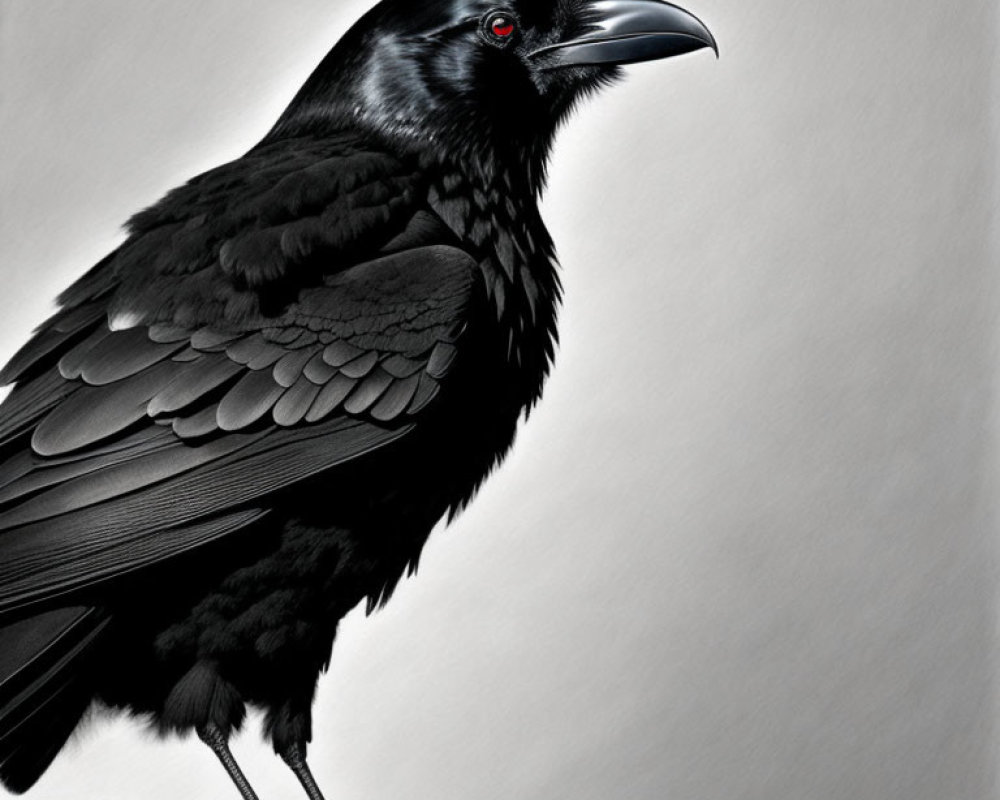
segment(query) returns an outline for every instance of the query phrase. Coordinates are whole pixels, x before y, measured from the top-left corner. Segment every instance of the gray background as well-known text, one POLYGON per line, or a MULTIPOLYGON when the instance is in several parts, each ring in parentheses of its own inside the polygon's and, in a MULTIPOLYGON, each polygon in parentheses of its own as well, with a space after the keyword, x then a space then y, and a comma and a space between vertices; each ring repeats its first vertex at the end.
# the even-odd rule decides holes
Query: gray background
MULTIPOLYGON (((584 107, 558 142, 544 211, 560 250, 567 292, 558 369, 508 464, 455 526, 435 533, 417 577, 376 617, 349 616, 320 691, 313 764, 331 800, 498 798, 692 800, 960 800, 996 797, 996 485, 997 155, 997 5, 989 0, 843 0, 837 3, 699 1, 693 6, 721 40, 721 62, 705 53, 630 69, 630 80, 584 107)), ((6 358, 48 311, 55 293, 118 242, 120 222, 177 182, 245 150, 262 134, 321 55, 367 4, 359 1, 0 0, 0 355, 6 358)), ((226 798, 234 795, 212 756, 196 741, 160 743, 137 722, 96 720, 41 781, 32 798, 226 798)), ((251 728, 235 747, 263 798, 298 797, 297 786, 251 728)))

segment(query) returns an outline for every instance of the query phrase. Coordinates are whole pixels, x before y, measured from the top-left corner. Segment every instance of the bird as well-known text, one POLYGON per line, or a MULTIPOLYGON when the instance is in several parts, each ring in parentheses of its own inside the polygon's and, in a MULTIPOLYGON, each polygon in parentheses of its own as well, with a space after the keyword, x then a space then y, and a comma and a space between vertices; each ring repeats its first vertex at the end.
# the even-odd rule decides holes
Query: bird
POLYGON ((719 48, 707 27, 693 13, 659 0, 381 0, 334 45, 260 142, 240 158, 199 175, 130 218, 123 243, 59 295, 58 308, 0 373, 10 392, 0 408, 0 782, 18 794, 36 784, 93 704, 141 717, 163 734, 196 734, 214 753, 244 800, 258 797, 227 745, 251 708, 262 710, 264 734, 313 800, 323 798, 307 762, 316 681, 329 664, 339 620, 361 603, 371 613, 388 601, 400 580, 414 572, 433 526, 460 513, 512 447, 518 427, 538 401, 555 357, 561 286, 555 248, 538 208, 555 134, 580 101, 619 79, 624 65, 719 48))

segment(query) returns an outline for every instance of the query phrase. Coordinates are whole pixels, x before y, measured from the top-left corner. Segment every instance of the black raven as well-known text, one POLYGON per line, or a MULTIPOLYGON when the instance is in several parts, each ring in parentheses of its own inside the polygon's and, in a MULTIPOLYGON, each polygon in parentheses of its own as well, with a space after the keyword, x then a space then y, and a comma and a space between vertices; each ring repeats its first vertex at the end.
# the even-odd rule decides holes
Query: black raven
POLYGON ((553 357, 560 288, 553 247, 536 207, 555 130, 579 98, 616 78, 620 65, 716 47, 705 25, 681 8, 655 0, 384 0, 355 25, 325 58, 269 133, 245 156, 191 180, 130 220, 127 240, 62 294, 59 310, 9 362, 0 380, 16 384, 0 412, 0 776, 9 790, 24 792, 40 777, 93 702, 147 716, 163 731, 197 732, 224 764, 245 799, 255 797, 226 745, 250 704, 266 711, 266 734, 314 800, 321 797, 305 762, 315 684, 329 659, 339 619, 364 599, 370 610, 385 602, 402 576, 413 569, 435 522, 461 509, 511 446, 519 419, 538 399, 553 357))

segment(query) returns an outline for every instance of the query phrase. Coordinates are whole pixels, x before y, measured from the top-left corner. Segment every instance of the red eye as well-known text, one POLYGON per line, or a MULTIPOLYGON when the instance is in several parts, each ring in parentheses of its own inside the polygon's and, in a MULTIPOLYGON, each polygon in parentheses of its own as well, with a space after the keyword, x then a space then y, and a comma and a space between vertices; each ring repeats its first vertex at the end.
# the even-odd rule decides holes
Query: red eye
POLYGON ((492 33, 498 37, 505 38, 513 35, 515 28, 513 21, 507 17, 499 16, 492 21, 492 33))
POLYGON ((520 27, 517 15, 505 9, 495 9, 486 13, 481 19, 479 30, 480 36, 485 43, 497 48, 504 49, 511 47, 518 40, 520 27))

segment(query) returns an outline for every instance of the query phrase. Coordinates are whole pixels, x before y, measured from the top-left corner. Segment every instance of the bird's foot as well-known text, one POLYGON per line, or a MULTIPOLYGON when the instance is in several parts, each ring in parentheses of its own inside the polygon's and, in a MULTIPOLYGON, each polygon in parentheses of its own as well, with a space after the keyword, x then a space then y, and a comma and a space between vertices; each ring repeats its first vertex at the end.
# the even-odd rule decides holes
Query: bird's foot
POLYGON ((291 769, 299 780, 310 800, 325 800, 325 799, 313 776, 306 760, 306 750, 304 745, 300 743, 294 743, 280 752, 281 757, 291 769))
POLYGON ((244 800, 258 800, 258 797, 233 756, 228 744, 228 736, 216 723, 207 723, 206 725, 198 727, 197 732, 202 741, 210 747, 217 756, 244 800))

